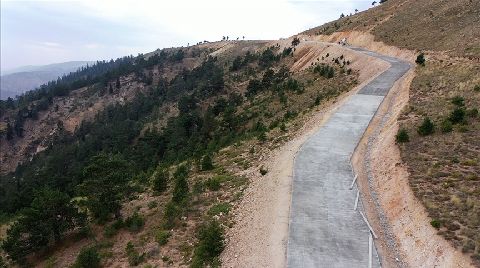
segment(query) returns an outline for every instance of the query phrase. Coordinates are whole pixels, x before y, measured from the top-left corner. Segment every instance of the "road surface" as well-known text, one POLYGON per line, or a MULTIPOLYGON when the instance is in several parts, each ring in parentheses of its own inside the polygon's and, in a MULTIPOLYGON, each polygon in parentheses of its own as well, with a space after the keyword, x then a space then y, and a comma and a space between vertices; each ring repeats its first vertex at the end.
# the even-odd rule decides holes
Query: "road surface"
MULTIPOLYGON (((353 210, 357 193, 356 185, 350 190, 354 177, 350 163, 350 157, 382 101, 395 82, 403 76, 411 67, 409 63, 390 57, 382 55, 359 48, 352 49, 381 59, 390 63, 392 66, 349 98, 331 117, 326 124, 305 143, 297 154, 294 166, 292 197, 287 248, 287 267, 295 268, 302 267, 368 267, 369 259, 369 229, 359 213, 363 208, 359 201, 358 211, 353 210)), ((373 246, 373 267, 381 267, 376 251, 373 246)))

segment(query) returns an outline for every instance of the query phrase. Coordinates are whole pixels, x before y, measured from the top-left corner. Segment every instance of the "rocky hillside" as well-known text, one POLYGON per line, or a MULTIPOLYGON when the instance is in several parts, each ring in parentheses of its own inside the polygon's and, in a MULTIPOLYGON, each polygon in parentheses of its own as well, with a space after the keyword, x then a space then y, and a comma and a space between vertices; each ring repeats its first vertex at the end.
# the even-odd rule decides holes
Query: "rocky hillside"
POLYGON ((249 168, 264 176, 269 170, 256 165, 267 152, 288 140, 309 113, 353 88, 358 78, 356 58, 338 53, 326 53, 325 59, 311 58, 312 49, 297 38, 278 41, 230 41, 200 44, 186 48, 168 49, 109 62, 102 62, 55 83, 49 84, 14 101, 1 101, 2 135, 2 170, 0 200, 3 226, 2 259, 10 263, 67 266, 74 264, 80 267, 142 265, 166 265, 202 267, 206 265, 217 265, 224 246, 224 229, 234 226, 229 211, 240 198, 250 179, 240 174, 249 168), (62 225, 58 224, 55 217, 62 217, 62 225))

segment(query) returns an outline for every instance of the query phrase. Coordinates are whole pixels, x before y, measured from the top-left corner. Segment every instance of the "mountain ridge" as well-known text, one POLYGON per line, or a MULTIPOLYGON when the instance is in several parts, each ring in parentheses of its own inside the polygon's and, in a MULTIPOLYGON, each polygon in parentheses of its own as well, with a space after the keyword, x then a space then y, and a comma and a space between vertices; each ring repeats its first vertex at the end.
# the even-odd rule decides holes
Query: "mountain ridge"
POLYGON ((6 71, 2 71, 0 82, 0 99, 4 100, 8 98, 13 98, 26 92, 27 91, 32 90, 48 82, 56 79, 62 76, 94 62, 90 61, 68 61, 70 62, 57 63, 45 65, 31 66, 23 66, 6 71))

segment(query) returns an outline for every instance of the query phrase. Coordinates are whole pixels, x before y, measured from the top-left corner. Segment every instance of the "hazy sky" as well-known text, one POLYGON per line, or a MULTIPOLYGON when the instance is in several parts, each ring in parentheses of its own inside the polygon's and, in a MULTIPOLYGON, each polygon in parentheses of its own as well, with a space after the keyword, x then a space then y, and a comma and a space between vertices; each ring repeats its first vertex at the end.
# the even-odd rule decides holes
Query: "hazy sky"
POLYGON ((124 1, 120 0, 62 1, 27 1, 1 0, 1 68, 5 70, 26 65, 37 65, 76 60, 87 60, 108 59, 128 55, 149 52, 159 48, 192 44, 203 40, 216 41, 227 35, 234 38, 244 36, 248 39, 276 39, 290 36, 299 32, 337 18, 342 13, 353 13, 355 9, 363 10, 371 6, 371 0, 190 0, 124 1))

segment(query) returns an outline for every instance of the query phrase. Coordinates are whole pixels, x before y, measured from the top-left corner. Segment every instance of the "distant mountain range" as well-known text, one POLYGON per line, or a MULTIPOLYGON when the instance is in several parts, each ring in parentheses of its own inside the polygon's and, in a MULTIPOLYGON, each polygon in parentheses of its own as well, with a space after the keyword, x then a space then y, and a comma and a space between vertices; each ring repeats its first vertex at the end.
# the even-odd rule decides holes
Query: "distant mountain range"
POLYGON ((24 66, 6 71, 2 71, 0 82, 0 99, 6 99, 9 97, 14 97, 30 90, 34 89, 47 82, 56 79, 64 74, 75 71, 79 68, 88 64, 94 63, 90 61, 71 61, 69 62, 59 63, 40 66, 24 66))

